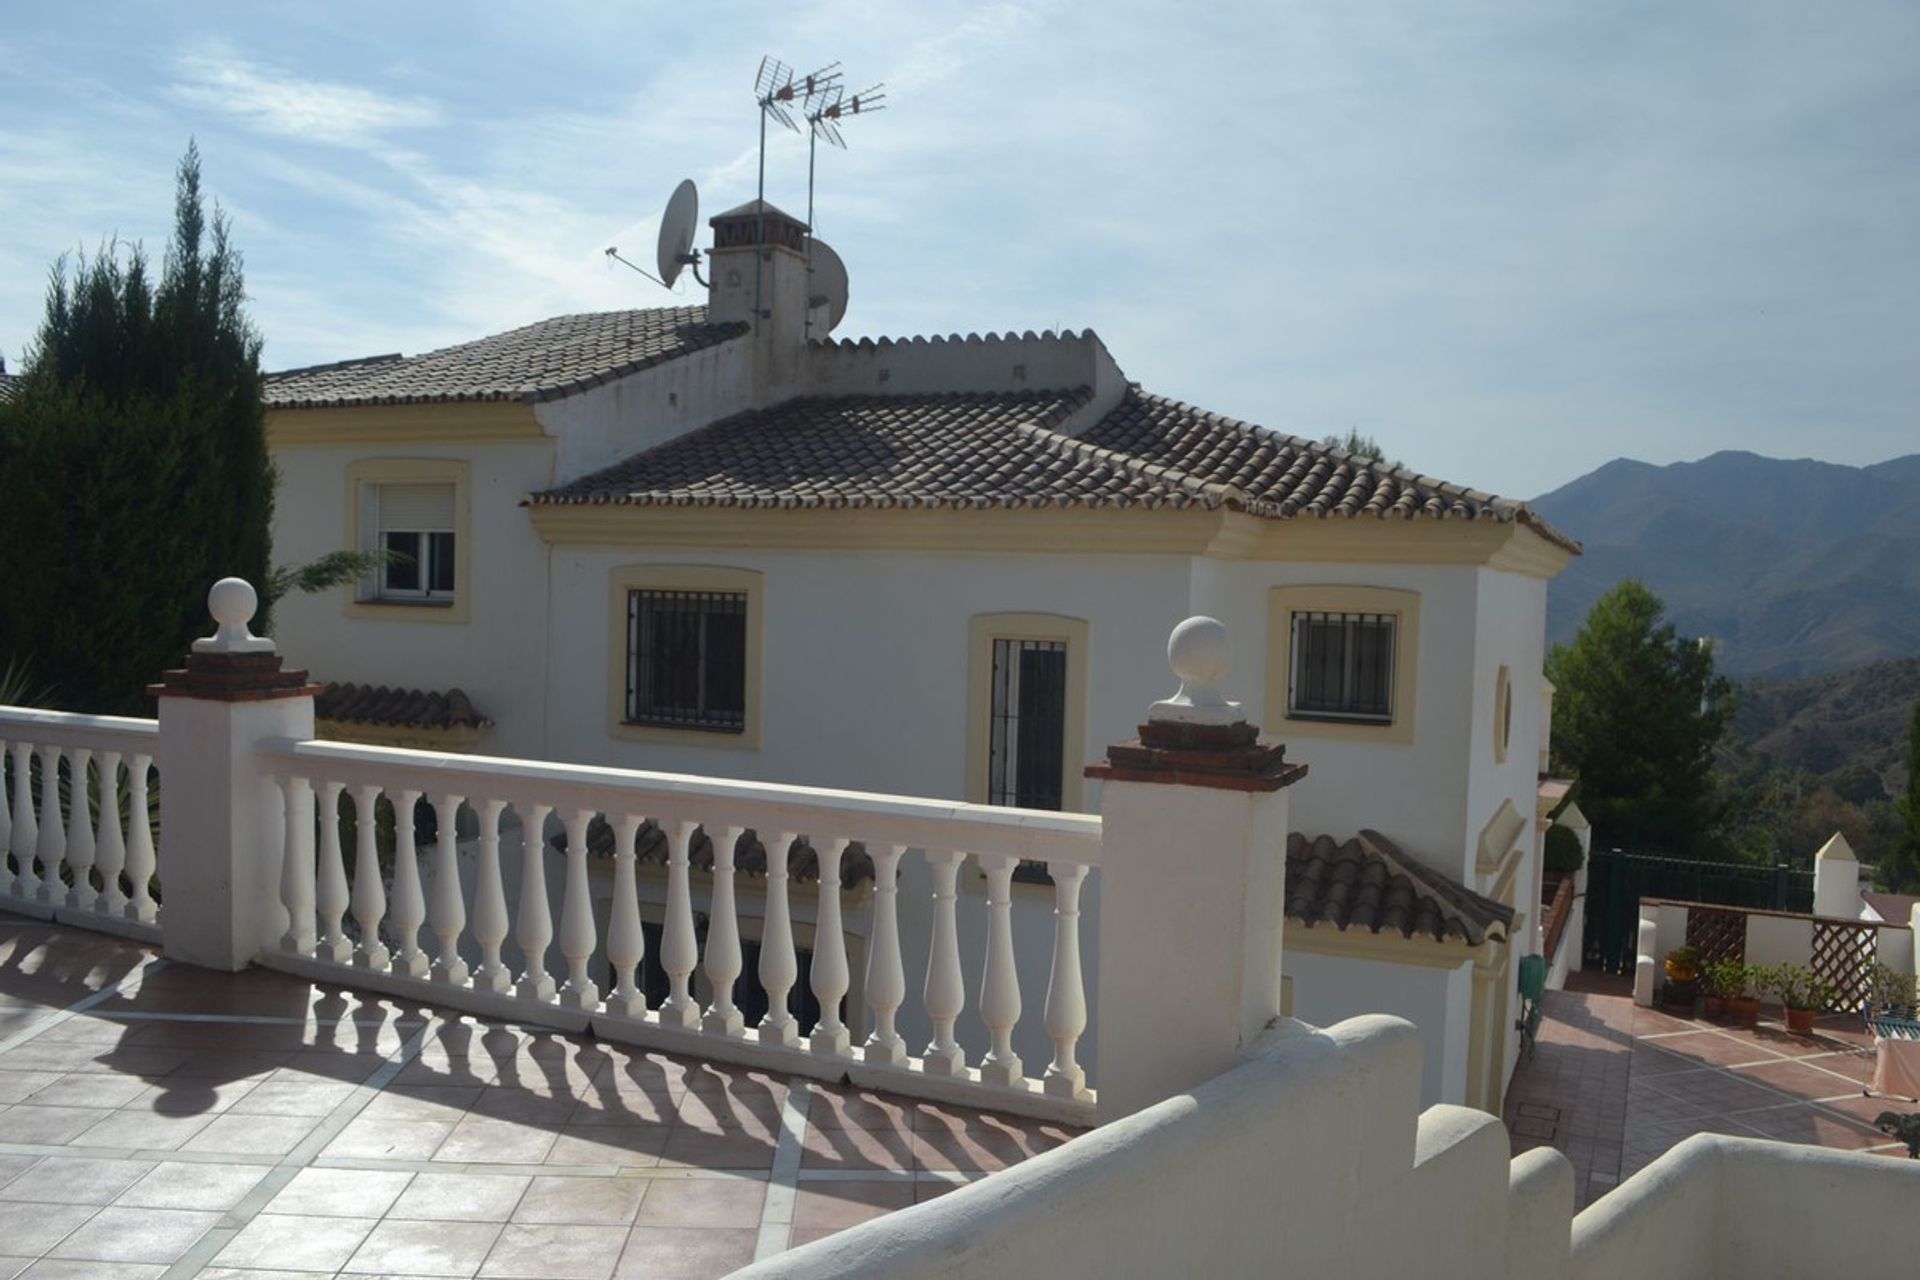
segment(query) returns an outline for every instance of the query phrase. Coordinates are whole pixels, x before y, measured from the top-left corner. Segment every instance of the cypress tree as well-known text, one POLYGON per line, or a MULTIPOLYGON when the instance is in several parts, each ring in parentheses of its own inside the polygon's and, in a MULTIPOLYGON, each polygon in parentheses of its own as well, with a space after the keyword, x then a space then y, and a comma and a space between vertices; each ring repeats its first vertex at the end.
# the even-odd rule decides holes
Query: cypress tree
POLYGON ((11 402, 0 406, 0 541, 7 567, 0 588, 0 663, 19 663, 65 708, 94 712, 151 712, 143 688, 207 629, 204 595, 212 581, 231 574, 268 584, 274 475, 266 443, 259 335, 245 313, 242 263, 223 214, 205 214, 198 150, 191 143, 178 168, 174 230, 156 288, 142 250, 109 243, 93 256, 54 266, 42 324, 11 402))

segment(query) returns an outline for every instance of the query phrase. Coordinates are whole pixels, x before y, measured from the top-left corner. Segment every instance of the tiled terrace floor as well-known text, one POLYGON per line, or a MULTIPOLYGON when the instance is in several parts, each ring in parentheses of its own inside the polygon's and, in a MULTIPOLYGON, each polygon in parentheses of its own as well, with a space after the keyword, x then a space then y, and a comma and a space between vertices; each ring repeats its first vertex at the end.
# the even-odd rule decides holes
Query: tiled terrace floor
POLYGON ((1567 991, 1548 992, 1536 1055, 1520 1064, 1508 1093, 1506 1115, 1515 1153, 1549 1143, 1566 1153, 1575 1165, 1577 1201, 1582 1208, 1689 1135, 1702 1132, 1755 1136, 1849 1150, 1872 1149, 1905 1156, 1905 1148, 1870 1126, 1881 1110, 1910 1110, 1909 1104, 1862 1096, 1874 1069, 1871 1039, 1856 1018, 1822 1018, 1816 1037, 1791 1036, 1776 1018, 1763 1017, 1757 1029, 1678 1018, 1632 1005, 1629 984, 1604 977, 1576 974, 1567 991))
POLYGON ((1065 1141, 1071 1132, 1055 1126, 807 1083, 322 987, 257 969, 232 976, 167 963, 133 943, 0 915, 0 1277, 331 1277, 335 1275, 678 1278, 723 1275, 747 1262, 924 1199, 1065 1141))

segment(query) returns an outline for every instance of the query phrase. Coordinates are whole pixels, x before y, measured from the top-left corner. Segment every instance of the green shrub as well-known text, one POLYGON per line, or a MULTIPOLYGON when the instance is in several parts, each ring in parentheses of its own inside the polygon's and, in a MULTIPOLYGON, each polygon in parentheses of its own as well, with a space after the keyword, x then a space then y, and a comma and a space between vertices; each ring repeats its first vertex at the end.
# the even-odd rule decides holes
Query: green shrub
POLYGON ((1545 870, 1554 873, 1569 873, 1578 871, 1583 866, 1584 858, 1577 835, 1572 829, 1554 824, 1546 833, 1544 854, 1545 870))

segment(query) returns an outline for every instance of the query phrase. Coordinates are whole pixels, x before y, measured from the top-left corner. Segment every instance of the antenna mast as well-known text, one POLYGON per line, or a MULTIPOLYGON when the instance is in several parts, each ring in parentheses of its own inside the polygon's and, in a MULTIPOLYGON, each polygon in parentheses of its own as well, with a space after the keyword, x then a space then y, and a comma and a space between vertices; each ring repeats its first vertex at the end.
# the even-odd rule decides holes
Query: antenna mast
MULTIPOLYGON (((812 247, 815 236, 815 180, 817 145, 822 138, 842 150, 847 149, 840 125, 859 114, 869 114, 884 109, 884 84, 878 84, 848 97, 839 83, 839 63, 832 65, 835 82, 817 94, 809 94, 803 107, 809 128, 809 156, 807 205, 809 298, 813 271, 812 247)), ((809 305, 805 322, 806 331, 810 337, 812 309, 809 305)))
POLYGON ((790 108, 798 102, 803 110, 815 97, 837 88, 841 75, 838 62, 811 74, 799 77, 783 62, 768 56, 763 58, 755 78, 755 96, 760 109, 759 153, 756 207, 755 284, 754 324, 756 331, 765 315, 762 264, 767 255, 765 240, 765 174, 767 121, 770 115, 791 131, 798 132, 799 128, 790 108))

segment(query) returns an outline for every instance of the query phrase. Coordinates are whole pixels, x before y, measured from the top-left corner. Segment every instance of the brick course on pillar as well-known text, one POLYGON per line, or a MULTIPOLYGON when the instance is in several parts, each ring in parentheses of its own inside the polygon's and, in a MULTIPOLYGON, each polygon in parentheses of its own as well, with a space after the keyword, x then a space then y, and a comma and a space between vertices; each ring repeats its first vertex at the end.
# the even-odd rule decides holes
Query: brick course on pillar
POLYGON ((284 808, 272 779, 259 771, 254 755, 257 744, 270 739, 309 739, 314 733, 313 686, 304 671, 285 671, 271 641, 247 632, 258 603, 252 586, 232 577, 217 583, 209 593, 209 609, 219 626, 215 635, 195 642, 183 668, 167 672, 148 692, 158 699, 158 761, 162 776, 161 827, 166 956, 189 963, 229 971, 245 968, 264 948, 277 946, 288 925, 278 894, 284 808))
POLYGON ((1177 697, 1154 704, 1138 738, 1110 747, 1105 761, 1085 771, 1104 785, 1098 1021, 1101 1119, 1118 1118, 1199 1084, 1232 1067, 1281 1014, 1281 961, 1288 806, 1286 788, 1307 774, 1307 766, 1286 761, 1284 747, 1264 740, 1216 690, 1230 657, 1224 627, 1210 618, 1183 622, 1169 641, 1169 659, 1183 686, 1177 697))

